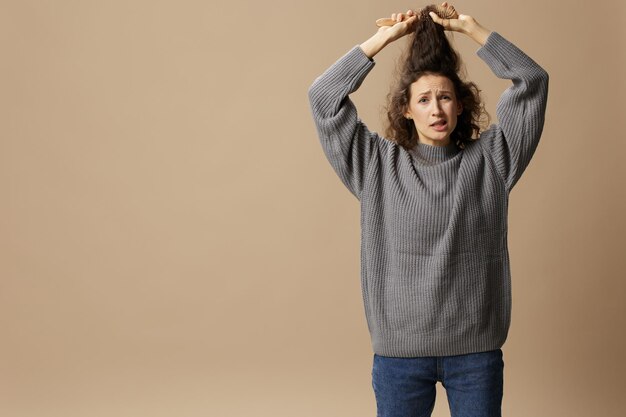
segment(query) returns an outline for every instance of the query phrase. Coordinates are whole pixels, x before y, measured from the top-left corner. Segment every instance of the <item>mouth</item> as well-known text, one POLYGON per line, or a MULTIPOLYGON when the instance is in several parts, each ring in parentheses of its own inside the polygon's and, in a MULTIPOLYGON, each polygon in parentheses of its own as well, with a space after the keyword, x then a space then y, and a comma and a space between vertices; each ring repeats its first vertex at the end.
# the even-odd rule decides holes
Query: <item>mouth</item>
POLYGON ((433 128, 440 131, 445 130, 447 126, 447 121, 445 120, 439 120, 434 123, 430 125, 433 128))

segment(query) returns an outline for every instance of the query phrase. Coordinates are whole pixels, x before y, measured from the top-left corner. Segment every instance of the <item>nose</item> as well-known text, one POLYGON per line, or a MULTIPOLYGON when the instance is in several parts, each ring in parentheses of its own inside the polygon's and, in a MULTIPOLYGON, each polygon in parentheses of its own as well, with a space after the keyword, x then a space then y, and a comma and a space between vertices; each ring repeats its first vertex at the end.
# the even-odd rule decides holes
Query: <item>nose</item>
POLYGON ((442 108, 440 103, 439 100, 434 100, 432 101, 433 105, 432 110, 432 114, 435 116, 439 116, 442 112, 442 108))

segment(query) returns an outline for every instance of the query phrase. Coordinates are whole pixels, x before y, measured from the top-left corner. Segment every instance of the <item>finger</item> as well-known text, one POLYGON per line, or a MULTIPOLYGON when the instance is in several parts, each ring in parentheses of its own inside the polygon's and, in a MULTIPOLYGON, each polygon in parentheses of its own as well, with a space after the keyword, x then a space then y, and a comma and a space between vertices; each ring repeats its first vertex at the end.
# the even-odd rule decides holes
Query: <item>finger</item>
POLYGON ((450 21, 449 19, 444 19, 440 17, 439 16, 438 14, 434 12, 429 12, 431 13, 428 13, 433 20, 433 22, 437 23, 439 25, 443 26, 444 29, 448 29, 448 25, 450 21))
POLYGON ((443 2, 442 4, 442 8, 443 6, 444 8, 448 6, 448 3, 447 2, 443 2))
POLYGON ((400 22, 404 20, 404 15, 403 13, 399 13, 397 17, 397 21, 400 22))
POLYGON ((430 17, 431 17, 434 22, 443 26, 443 19, 440 18, 437 14, 433 12, 429 12, 430 17))
POLYGON ((417 18, 416 16, 409 16, 402 22, 405 23, 409 28, 417 18))

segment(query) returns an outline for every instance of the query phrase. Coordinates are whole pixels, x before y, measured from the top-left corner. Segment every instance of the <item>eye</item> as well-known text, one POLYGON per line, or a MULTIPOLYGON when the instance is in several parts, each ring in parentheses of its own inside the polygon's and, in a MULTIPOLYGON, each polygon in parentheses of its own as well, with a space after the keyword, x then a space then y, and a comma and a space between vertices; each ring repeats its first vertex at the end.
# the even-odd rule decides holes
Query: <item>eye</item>
POLYGON ((418 102, 418 103, 422 103, 427 101, 427 98, 423 97, 419 99, 418 102))
POLYGON ((451 100, 451 96, 447 95, 443 95, 442 98, 442 99, 447 100, 451 100))

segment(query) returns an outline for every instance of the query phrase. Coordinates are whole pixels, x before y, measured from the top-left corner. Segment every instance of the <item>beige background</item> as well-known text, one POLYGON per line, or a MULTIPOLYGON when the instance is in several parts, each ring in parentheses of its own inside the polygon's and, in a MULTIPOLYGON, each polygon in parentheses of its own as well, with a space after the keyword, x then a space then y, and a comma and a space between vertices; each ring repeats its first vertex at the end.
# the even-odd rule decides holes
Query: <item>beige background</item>
MULTIPOLYGON (((194 1, 1 1, 0 11, 0 289, 0 415, 13 417, 188 416, 375 416, 375 402, 371 386, 372 353, 359 290, 359 205, 335 175, 320 148, 308 106, 307 87, 328 65, 374 32, 373 20, 418 5, 397 1, 320 1, 313 4, 283 0, 226 2, 194 1)), ((516 44, 549 71, 551 77, 547 120, 542 141, 527 171, 510 196, 509 237, 514 296, 512 326, 505 347, 505 393, 503 407, 505 416, 626 416, 625 383, 626 198, 624 154, 626 15, 623 1, 604 2, 597 12, 592 1, 512 1, 474 0, 455 5, 516 44)), ((401 47, 398 43, 378 54, 376 66, 354 98, 367 125, 378 131, 391 71, 401 47)), ((466 62, 469 77, 482 87, 490 114, 495 118, 495 103, 509 82, 497 79, 475 54, 477 44, 457 34, 454 41, 466 62)), ((449 416, 445 392, 439 384, 435 416, 449 416)))

